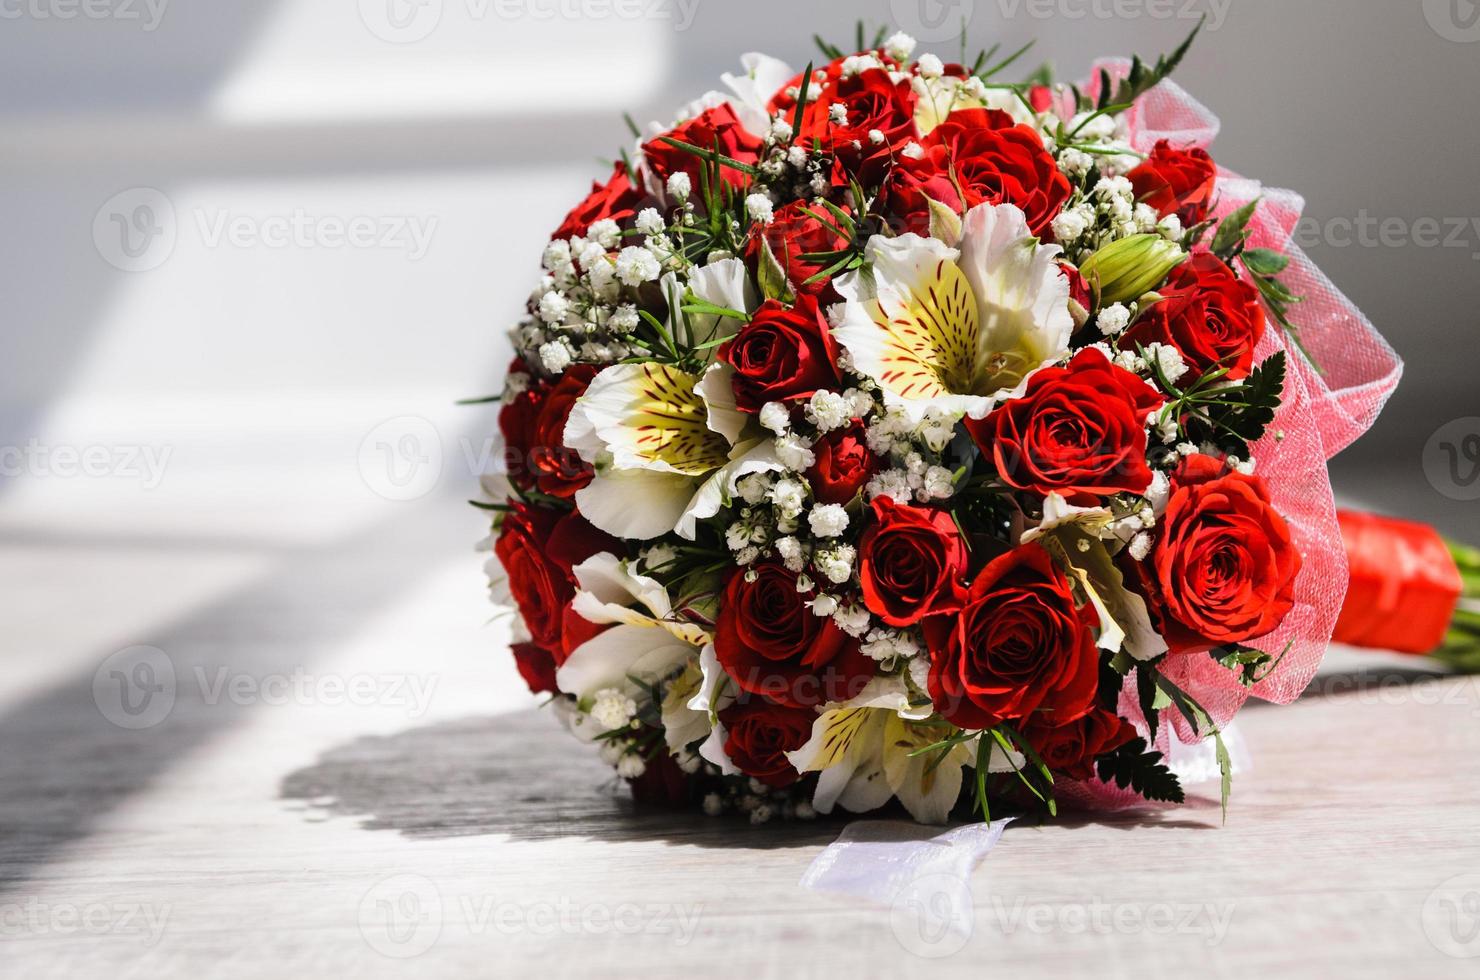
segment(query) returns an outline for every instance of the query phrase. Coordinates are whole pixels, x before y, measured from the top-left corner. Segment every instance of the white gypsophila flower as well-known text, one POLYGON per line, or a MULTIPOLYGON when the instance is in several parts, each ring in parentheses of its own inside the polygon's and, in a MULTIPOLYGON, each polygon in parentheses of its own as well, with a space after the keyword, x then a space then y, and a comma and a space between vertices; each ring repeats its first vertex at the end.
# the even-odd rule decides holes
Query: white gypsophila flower
POLYGON ((764 194, 755 193, 748 196, 745 201, 746 210, 752 219, 768 226, 774 219, 774 205, 770 198, 764 194))
POLYGON ((1103 178, 1094 188, 1093 194, 1101 199, 1108 200, 1117 199, 1134 205, 1134 189, 1129 179, 1122 176, 1103 178))
POLYGON ((593 292, 598 298, 609 301, 614 300, 619 292, 616 268, 613 262, 607 257, 603 257, 600 261, 590 267, 587 276, 593 292))
POLYGON ((1058 157, 1059 168, 1065 175, 1075 179, 1086 175, 1094 165, 1094 156, 1074 148, 1064 150, 1058 157))
POLYGON ((1141 374, 1147 370, 1147 363, 1133 350, 1123 350, 1115 353, 1112 360, 1118 367, 1136 374, 1141 374))
POLYGON ((1159 343, 1152 343, 1146 349, 1147 353, 1154 357, 1158 366, 1167 379, 1174 384, 1190 371, 1180 351, 1173 346, 1159 343))
POLYGON ((917 45, 916 39, 906 33, 900 31, 893 34, 884 42, 883 49, 887 55, 896 61, 904 63, 911 57, 917 45))
POLYGON ((775 543, 776 551, 781 557, 786 567, 793 572, 800 572, 806 565, 806 554, 802 544, 796 537, 788 535, 780 538, 775 543))
POLYGON ((608 739, 602 743, 598 753, 600 758, 605 764, 615 767, 627 750, 627 746, 616 739, 608 739))
POLYGON ((582 360, 592 363, 610 363, 617 359, 611 347, 604 344, 589 341, 581 345, 580 354, 582 360))
POLYGON ((616 767, 618 776, 627 779, 635 779, 641 777, 646 770, 647 764, 639 754, 627 753, 620 758, 616 767))
POLYGON ((528 390, 531 382, 531 376, 524 372, 513 372, 506 377, 505 388, 506 393, 511 396, 520 394, 528 390))
POLYGON ((1108 337, 1122 332, 1129 326, 1131 317, 1130 311, 1124 304, 1116 303, 1102 309, 1096 322, 1102 334, 1108 337))
POLYGON ((596 241, 588 241, 572 247, 572 251, 575 258, 580 264, 583 269, 589 269, 606 260, 608 250, 596 241))
POLYGON ((630 246, 623 249, 618 255, 615 266, 616 277, 625 285, 635 287, 647 282, 655 281, 661 273, 661 265, 658 259, 647 249, 635 246, 630 246))
POLYGON ((759 825, 769 822, 773 815, 773 811, 770 804, 759 802, 750 809, 749 816, 750 823, 754 825, 759 825))
POLYGON ((539 315, 541 319, 550 324, 557 324, 562 322, 570 311, 570 305, 568 299, 562 294, 554 290, 545 294, 541 299, 539 305, 539 315))
POLYGON ((840 536, 849 524, 849 517, 844 506, 833 504, 813 506, 808 516, 809 526, 814 536, 821 538, 834 538, 840 536))
POLYGON ((1137 203, 1134 209, 1134 221, 1138 233, 1151 233, 1157 230, 1160 220, 1160 215, 1155 209, 1144 203, 1137 203))
POLYGON ((555 340, 543 344, 539 349, 539 354, 542 364, 550 374, 562 374, 574 359, 569 344, 563 340, 555 340))
POLYGON ((1149 554, 1153 546, 1153 539, 1150 534, 1142 532, 1136 535, 1129 547, 1130 556, 1137 562, 1143 562, 1149 554))
POLYGON ((807 419, 823 433, 844 427, 852 420, 852 409, 848 399, 843 395, 833 391, 821 390, 813 395, 805 411, 807 419))
POLYGON ((1065 210, 1052 221, 1052 230, 1057 240, 1061 242, 1069 242, 1078 239, 1087 230, 1088 225, 1082 213, 1077 210, 1065 210))
POLYGON ((844 59, 841 66, 841 77, 846 79, 870 70, 884 67, 883 64, 873 52, 864 52, 859 54, 849 56, 844 59))
POLYGON ((691 180, 687 173, 681 171, 670 175, 666 183, 666 189, 669 195, 680 202, 686 201, 692 193, 692 185, 691 180))
POLYGON ((803 472, 811 468, 815 462, 815 456, 811 448, 811 441, 796 433, 790 433, 779 437, 775 441, 775 450, 778 458, 784 467, 794 472, 803 472))
POLYGON ((592 707, 589 713, 592 719, 605 730, 610 731, 626 727, 637 712, 637 704, 621 690, 614 688, 605 688, 596 692, 592 707))
POLYGON ((766 500, 770 491, 771 481, 770 475, 766 473, 755 473, 742 478, 736 483, 737 491, 745 502, 752 506, 758 506, 766 500))
POLYGON ((934 408, 926 412, 925 418, 915 431, 915 436, 934 452, 942 453, 954 438, 956 425, 960 422, 962 416, 958 413, 942 412, 934 408))
POLYGON ((588 229, 588 238, 600 243, 602 247, 609 250, 616 246, 621 239, 621 228, 615 220, 608 218, 595 221, 588 229))
POLYGON ((712 792, 705 795, 702 802, 702 807, 705 814, 713 817, 723 814, 725 807, 723 798, 718 793, 712 792))
POLYGON ((629 332, 637 328, 640 322, 640 316, 635 305, 629 304, 618 305, 608 321, 611 329, 622 332, 629 332))
POLYGON ((806 167, 808 160, 808 155, 806 149, 799 145, 794 145, 787 150, 786 156, 786 160, 789 165, 795 169, 801 170, 806 167))
POLYGON ((785 404, 777 402, 771 402, 764 405, 759 414, 759 422, 765 428, 779 436, 784 436, 790 429, 790 411, 785 404))
POLYGON ((804 484, 792 479, 781 479, 771 488, 770 495, 771 502, 783 515, 793 518, 799 516, 805 507, 806 491, 804 484))
POLYGON ((1180 216, 1176 214, 1171 214, 1161 219, 1157 226, 1158 233, 1169 240, 1180 241, 1184 233, 1183 225, 1180 216))
POLYGON ((635 229, 645 235, 650 236, 663 235, 666 231, 667 225, 661 213, 657 209, 649 207, 642 210, 638 215, 635 221, 635 229))
POLYGON ((835 613, 833 619, 840 629, 854 637, 862 637, 868 632, 872 621, 869 610, 857 604, 839 608, 835 613))
POLYGON ((759 547, 752 545, 741 549, 734 554, 734 559, 738 565, 745 567, 755 564, 761 558, 762 553, 759 547))
POLYGON ((772 120, 769 132, 770 139, 774 142, 780 143, 789 141, 793 131, 793 123, 782 116, 778 116, 772 120))
POLYGON ((846 104, 834 101, 829 108, 829 118, 835 124, 841 126, 846 126, 848 117, 846 104))
POLYGON ((1199 454, 1199 447, 1192 443, 1188 442, 1184 442, 1179 444, 1175 447, 1178 454, 1184 457, 1190 457, 1199 454))
POLYGON ((940 58, 932 53, 924 53, 917 60, 917 68, 921 77, 928 79, 940 78, 944 73, 944 65, 940 58))
POLYGON ((817 815, 816 811, 811 804, 804 800, 797 802, 794 807, 793 814, 796 819, 806 821, 814 820, 817 815))
POLYGON ((567 272, 571 269, 573 260, 569 240, 557 239, 547 245, 542 256, 542 267, 552 273, 562 273, 567 272))
POLYGON ((886 141, 885 133, 877 129, 871 129, 868 133, 868 138, 871 144, 876 146, 881 145, 886 141))
POLYGON ((856 550, 850 545, 842 544, 814 554, 814 565, 833 584, 844 584, 852 577, 853 565, 856 558, 856 550))
POLYGON ((912 503, 913 495, 908 473, 897 469, 888 469, 877 474, 866 486, 866 495, 870 501, 882 497, 887 497, 900 504, 912 503))
POLYGON ((1235 464, 1230 461, 1230 463, 1236 471, 1244 475, 1249 476, 1254 475, 1256 468, 1256 461, 1252 459, 1245 461, 1240 461, 1235 464))
POLYGON ((950 470, 939 466, 931 466, 926 471, 921 492, 922 502, 947 499, 954 495, 954 475, 950 470))
POLYGON ((824 595, 820 595, 807 604, 810 609, 818 618, 832 618, 838 610, 839 605, 835 597, 824 595))
POLYGON ((863 418, 873 411, 874 405, 874 399, 870 393, 857 388, 851 388, 844 393, 844 397, 847 401, 850 416, 854 418, 863 418))
POLYGON ((695 774, 702 768, 703 760, 699 754, 685 748, 679 750, 674 756, 675 762, 684 773, 691 775, 695 774))
POLYGON ((1164 444, 1174 443, 1177 438, 1179 426, 1177 416, 1173 413, 1156 410, 1148 414, 1147 426, 1155 432, 1160 442, 1164 444))
POLYGON ((900 152, 903 157, 917 160, 923 158, 925 152, 922 146, 917 142, 910 140, 900 152))
POLYGON ((825 193, 829 187, 829 183, 828 178, 821 174, 814 177, 810 183, 811 190, 816 194, 820 195, 825 193))

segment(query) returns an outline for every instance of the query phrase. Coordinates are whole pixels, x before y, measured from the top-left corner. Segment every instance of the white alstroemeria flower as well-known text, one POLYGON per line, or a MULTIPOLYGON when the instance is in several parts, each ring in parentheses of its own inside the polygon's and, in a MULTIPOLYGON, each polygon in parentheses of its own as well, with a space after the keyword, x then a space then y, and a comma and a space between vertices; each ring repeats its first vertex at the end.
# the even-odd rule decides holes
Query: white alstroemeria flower
POLYGON ((856 369, 878 382, 888 403, 903 408, 916 423, 930 410, 963 413, 978 420, 1020 389, 1031 373, 1067 354, 1074 323, 1068 307, 1070 284, 1057 264, 1058 246, 1040 244, 1028 229, 1025 215, 1014 205, 980 205, 965 215, 959 251, 936 239, 909 234, 895 238, 873 237, 866 248, 867 268, 843 277, 836 286, 845 301, 833 336, 851 353, 856 369))
POLYGON ((706 384, 706 375, 691 374, 668 365, 650 362, 616 365, 599 373, 572 410, 564 434, 565 443, 597 470, 590 485, 577 493, 576 501, 583 515, 598 528, 623 539, 650 540, 672 531, 682 522, 702 483, 729 464, 737 453, 733 440, 744 427, 747 419, 733 407, 733 395, 724 396, 728 385, 706 384))
POLYGON ((1018 123, 1040 128, 1041 118, 1016 92, 1008 88, 989 88, 976 81, 947 76, 928 78, 917 76, 912 81, 912 86, 918 98, 914 117, 917 128, 922 136, 927 135, 941 124, 954 111, 972 108, 996 109, 1007 113, 1018 123))
MULTIPOLYGON (((752 52, 741 56, 742 74, 725 73, 720 76, 730 93, 712 90, 679 108, 676 119, 684 121, 697 117, 708 109, 727 104, 731 107, 742 126, 753 135, 764 139, 769 134, 771 121, 768 105, 770 98, 798 74, 784 62, 763 54, 752 52)), ((658 135, 672 128, 655 123, 650 128, 658 135)))
MULTIPOLYGON (((752 315, 760 303, 744 262, 737 258, 724 258, 694 269, 690 273, 687 288, 694 298, 718 308, 752 315)), ((709 344, 705 351, 712 360, 716 350, 714 340, 731 337, 743 326, 743 322, 732 317, 696 313, 685 316, 679 314, 684 297, 674 275, 670 272, 662 281, 663 290, 670 306, 670 327, 675 336, 691 347, 709 344)))
MULTIPOLYGON (((922 823, 943 824, 959 795, 963 779, 963 767, 973 765, 974 755, 965 745, 952 747, 936 765, 934 753, 912 758, 911 754, 942 740, 942 729, 917 724, 931 713, 930 706, 911 707, 905 685, 900 678, 874 678, 858 697, 844 704, 830 706, 815 720, 811 739, 802 748, 786 755, 798 772, 820 772, 813 805, 819 813, 829 813, 838 805, 858 814, 876 809, 896 795, 914 818, 922 823)), ((996 751, 990 771, 1008 772, 1025 761, 1015 753, 1011 759, 996 751)))
POLYGON ((572 568, 579 587, 572 602, 572 610, 586 620, 597 625, 618 624, 660 628, 677 638, 698 647, 708 643, 711 637, 701 626, 675 618, 671 598, 665 587, 655 579, 635 572, 631 564, 609 553, 600 553, 572 568))
POLYGON ((575 695, 584 712, 598 693, 609 689, 623 692, 640 703, 647 697, 646 689, 636 681, 656 684, 677 673, 696 656, 697 648, 691 644, 653 627, 619 624, 605 631, 578 647, 557 671, 556 680, 561 691, 575 695))

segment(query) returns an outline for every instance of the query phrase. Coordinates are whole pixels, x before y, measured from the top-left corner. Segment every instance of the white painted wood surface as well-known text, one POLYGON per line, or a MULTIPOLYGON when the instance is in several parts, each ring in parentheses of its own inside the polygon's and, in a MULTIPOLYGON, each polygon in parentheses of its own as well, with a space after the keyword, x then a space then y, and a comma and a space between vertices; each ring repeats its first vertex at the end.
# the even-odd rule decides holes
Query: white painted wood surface
POLYGON ((1011 830, 971 880, 975 911, 969 942, 922 945, 891 910, 800 890, 797 878, 839 829, 834 823, 754 827, 733 820, 636 812, 593 760, 523 695, 483 604, 476 556, 457 549, 476 533, 477 519, 439 497, 335 542, 298 548, 199 538, 72 536, 0 519, 0 587, 11 601, 0 700, 0 975, 17 977, 506 976, 1147 976, 1164 975, 1475 976, 1480 938, 1480 694, 1474 681, 1422 678, 1411 661, 1338 655, 1309 698, 1289 708, 1251 707, 1241 718, 1255 767, 1238 780, 1226 828, 1210 795, 1179 811, 1011 830), (176 673, 175 701, 159 725, 131 732, 110 723, 107 677, 95 697, 94 676, 107 655, 141 643, 161 650, 176 673))

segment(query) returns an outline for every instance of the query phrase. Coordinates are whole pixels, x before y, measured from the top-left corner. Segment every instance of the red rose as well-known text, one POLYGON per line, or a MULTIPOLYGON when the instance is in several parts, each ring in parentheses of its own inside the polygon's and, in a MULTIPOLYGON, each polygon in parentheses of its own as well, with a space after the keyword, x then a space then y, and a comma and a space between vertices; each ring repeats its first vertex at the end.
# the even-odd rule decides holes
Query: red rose
POLYGON ((963 198, 963 212, 981 204, 1013 204, 1025 213, 1030 230, 1042 239, 1051 237, 1051 225, 1073 190, 1051 155, 1044 148, 1041 136, 1029 126, 1016 124, 1008 113, 985 109, 966 109, 953 112, 923 140, 925 148, 942 147, 948 151, 963 198))
POLYGON ((886 165, 892 148, 918 136, 914 118, 917 99, 908 77, 895 81, 887 70, 875 68, 854 75, 828 87, 804 109, 799 140, 802 145, 810 147, 816 141, 848 171, 857 172, 867 160, 886 165), (837 123, 832 116, 833 104, 842 104, 846 111, 845 122, 837 123), (885 138, 877 144, 869 137, 874 130, 885 138))
POLYGON ((1173 653, 1197 653, 1258 638, 1276 630, 1293 607, 1295 582, 1303 564, 1284 519, 1272 508, 1266 484, 1259 478, 1229 470, 1222 461, 1200 455, 1187 458, 1172 477, 1172 490, 1156 544, 1145 562, 1134 563, 1154 617, 1173 653))
POLYGON ((807 281, 828 267, 822 263, 803 258, 807 254, 831 252, 845 248, 850 242, 836 231, 836 223, 823 206, 802 201, 795 201, 776 210, 772 224, 758 225, 752 230, 747 243, 745 257, 752 270, 758 269, 763 241, 769 245, 772 253, 784 271, 794 292, 817 296, 829 290, 831 283, 827 278, 807 285, 807 281), (830 220, 825 224, 813 215, 824 215, 830 220))
POLYGON ((593 182, 592 190, 588 197, 568 214, 552 237, 552 241, 585 235, 591 224, 604 218, 622 222, 634 216, 642 195, 629 178, 625 163, 618 161, 615 166, 613 173, 605 185, 593 182))
POLYGON ((1097 709, 1070 724, 1053 727, 1046 716, 1036 716, 1024 729, 1022 734, 1052 772, 1077 780, 1088 780, 1095 777, 1094 761, 1101 756, 1115 751, 1137 737, 1136 730, 1130 723, 1112 712, 1097 709))
POLYGON ((621 556, 625 555, 625 549, 619 540, 594 526, 576 509, 561 515, 549 530, 546 539, 542 542, 545 553, 567 576, 573 577, 573 568, 597 554, 605 552, 621 556))
POLYGON ((1236 277, 1224 262, 1211 253, 1199 253, 1174 271, 1165 287, 1157 291, 1165 298, 1149 308, 1122 338, 1121 348, 1133 350, 1136 344, 1164 343, 1177 349, 1189 366, 1201 373, 1218 366, 1228 367, 1230 381, 1247 378, 1252 366, 1254 352, 1263 334, 1266 322, 1263 307, 1256 287, 1236 277))
POLYGON ((511 646, 517 669, 532 693, 536 694, 547 693, 551 694, 558 693, 555 676, 556 668, 555 660, 549 651, 533 643, 516 643, 511 646))
MULTIPOLYGON (((719 154, 744 164, 756 164, 764 142, 751 134, 739 121, 730 105, 724 104, 707 110, 697 117, 680 125, 666 136, 690 146, 705 150, 717 150, 719 154)), ((701 170, 709 166, 707 160, 658 138, 643 144, 642 151, 650 169, 663 182, 676 173, 683 172, 689 176, 693 193, 697 199, 703 185, 700 176, 701 170)), ((745 173, 723 165, 720 172, 724 182, 740 190, 748 186, 750 179, 745 173)))
POLYGON ((791 707, 811 707, 824 703, 847 701, 856 696, 875 672, 873 662, 861 652, 859 645, 829 618, 817 616, 806 604, 813 595, 797 591, 797 575, 779 565, 767 564, 733 575, 721 598, 714 642, 719 663, 741 689, 791 707))
POLYGON ((560 646, 564 611, 575 592, 568 570, 557 564, 546 554, 547 541, 562 517, 558 512, 517 504, 504 517, 495 552, 509 580, 509 586, 518 609, 536 644, 550 651, 560 646))
POLYGON ((846 505, 851 503, 880 469, 880 460, 868 447, 866 426, 856 418, 848 427, 831 431, 820 438, 811 448, 816 461, 806 474, 816 502, 826 504, 846 505))
POLYGON ((736 336, 719 347, 717 357, 735 369, 733 382, 739 410, 757 414, 766 403, 808 399, 819 390, 837 386, 841 382, 837 367, 838 353, 820 305, 814 297, 802 294, 791 309, 776 300, 766 301, 736 336))
POLYGON ((634 801, 640 804, 673 807, 686 802, 691 790, 690 778, 683 771, 672 756, 665 752, 660 752, 650 759, 641 775, 627 780, 631 789, 634 801))
POLYGON ((859 571, 866 607, 893 627, 913 626, 929 615, 959 610, 958 584, 967 572, 968 551, 952 516, 945 511, 897 504, 891 498, 879 497, 872 503, 872 521, 859 543, 859 571))
POLYGON ((568 499, 591 482, 595 470, 575 452, 565 446, 563 436, 570 413, 576 402, 585 392, 598 371, 593 365, 574 365, 545 393, 533 426, 533 443, 529 448, 529 469, 536 477, 539 490, 551 496, 568 499))
POLYGON ((510 481, 522 490, 533 489, 537 476, 529 470, 531 451, 538 443, 536 432, 539 415, 548 386, 532 374, 524 363, 517 358, 509 365, 508 374, 527 374, 531 380, 528 387, 513 397, 504 401, 499 413, 498 423, 504 442, 504 462, 510 481))
POLYGON ((1173 149, 1165 139, 1157 143, 1149 157, 1128 175, 1138 199, 1154 208, 1164 217, 1177 213, 1184 225, 1189 227, 1205 220, 1212 204, 1217 176, 1217 167, 1207 152, 1201 149, 1181 150, 1173 149))
POLYGON ((1043 496, 1056 492, 1074 504, 1094 505, 1099 498, 1120 492, 1143 493, 1153 478, 1146 460, 1148 445, 1145 422, 1149 414, 1164 405, 1165 399, 1138 376, 1111 363, 1100 350, 1085 350, 1076 355, 1066 367, 1045 369, 1033 374, 1023 397, 1008 401, 980 422, 968 421, 968 428, 986 456, 992 459, 1002 480, 1011 487, 1043 496))
POLYGON ((1091 711, 1098 687, 1099 658, 1090 628, 1096 619, 1091 609, 1077 610, 1069 582, 1041 546, 1029 543, 990 562, 972 584, 959 615, 927 618, 924 627, 931 663, 928 685, 937 710, 948 720, 966 730, 986 730, 1004 721, 1026 719, 1040 713, 1057 724, 1068 724, 1091 711))
POLYGON ((733 764, 745 774, 775 788, 783 788, 796 782, 800 776, 784 754, 802 748, 810 738, 816 715, 813 710, 782 706, 760 699, 751 699, 744 702, 737 702, 719 713, 719 719, 726 728, 725 752, 733 764))

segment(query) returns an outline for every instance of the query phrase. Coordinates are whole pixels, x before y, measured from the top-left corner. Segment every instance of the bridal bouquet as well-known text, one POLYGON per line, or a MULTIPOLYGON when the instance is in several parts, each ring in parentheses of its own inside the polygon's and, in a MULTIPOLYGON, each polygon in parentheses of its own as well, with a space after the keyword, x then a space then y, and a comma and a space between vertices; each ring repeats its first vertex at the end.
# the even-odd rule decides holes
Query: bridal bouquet
POLYGON ((900 805, 922 823, 974 811, 1183 800, 1168 752, 1206 739, 1227 796, 1230 765, 1221 732, 1248 696, 1290 702, 1311 679, 1337 619, 1347 572, 1325 462, 1369 426, 1400 374, 1391 349, 1289 241, 1301 202, 1220 169, 1206 151, 1217 120, 1167 79, 1192 42, 1158 61, 1105 62, 1086 85, 1002 81, 1021 54, 947 63, 902 34, 862 39, 853 55, 819 42, 827 60, 799 71, 755 53, 724 84, 644 134, 564 220, 542 252, 543 273, 519 325, 499 416, 506 468, 486 478, 495 598, 517 609, 514 654, 523 678, 641 794, 765 819, 900 805))

